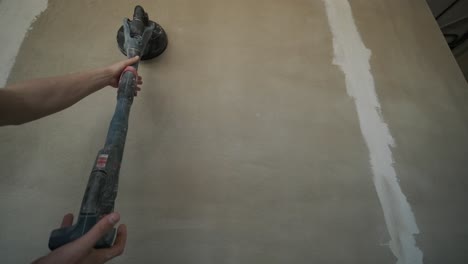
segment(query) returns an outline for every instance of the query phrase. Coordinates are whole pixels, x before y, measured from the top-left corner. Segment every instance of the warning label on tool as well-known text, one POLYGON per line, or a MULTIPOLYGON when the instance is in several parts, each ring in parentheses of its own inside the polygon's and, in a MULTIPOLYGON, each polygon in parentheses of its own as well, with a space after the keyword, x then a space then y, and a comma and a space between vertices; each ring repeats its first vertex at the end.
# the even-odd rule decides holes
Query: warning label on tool
POLYGON ((106 167, 106 165, 108 158, 108 154, 100 154, 97 159, 96 166, 98 169, 102 169, 106 167))

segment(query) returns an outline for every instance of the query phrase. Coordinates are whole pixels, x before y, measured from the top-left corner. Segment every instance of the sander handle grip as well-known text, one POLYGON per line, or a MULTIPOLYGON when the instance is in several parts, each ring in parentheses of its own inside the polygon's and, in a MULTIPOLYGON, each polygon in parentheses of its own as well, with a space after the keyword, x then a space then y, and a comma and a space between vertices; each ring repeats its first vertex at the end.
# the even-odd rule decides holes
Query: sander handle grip
MULTIPOLYGON (((75 240, 78 239, 84 235, 97 223, 98 219, 98 215, 91 215, 79 214, 78 222, 74 225, 53 230, 50 236, 48 245, 51 250, 58 248, 75 240)), ((93 248, 107 248, 112 246, 113 244, 116 233, 116 229, 114 228, 101 238, 96 244, 93 248)))

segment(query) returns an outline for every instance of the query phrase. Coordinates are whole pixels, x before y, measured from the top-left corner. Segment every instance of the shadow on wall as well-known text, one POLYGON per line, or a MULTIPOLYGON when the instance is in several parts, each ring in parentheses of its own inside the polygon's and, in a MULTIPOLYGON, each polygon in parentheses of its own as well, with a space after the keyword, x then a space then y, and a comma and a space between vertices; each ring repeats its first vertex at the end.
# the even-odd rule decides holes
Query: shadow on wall
POLYGON ((464 0, 426 0, 430 7, 444 36, 456 59, 467 81, 468 81, 468 6, 468 1, 464 0))

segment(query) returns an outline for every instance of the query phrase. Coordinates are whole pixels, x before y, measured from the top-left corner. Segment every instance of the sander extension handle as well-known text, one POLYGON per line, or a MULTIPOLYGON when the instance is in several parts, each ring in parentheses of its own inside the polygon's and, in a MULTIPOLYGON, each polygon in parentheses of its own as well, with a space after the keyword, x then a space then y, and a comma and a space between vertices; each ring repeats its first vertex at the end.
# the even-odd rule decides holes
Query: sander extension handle
MULTIPOLYGON (((128 121, 131 105, 132 105, 137 85, 137 72, 139 61, 133 65, 126 68, 121 75, 118 88, 116 108, 108 130, 105 145, 98 153, 88 181, 77 221, 74 225, 57 229, 52 231, 49 241, 49 248, 53 250, 63 245, 73 241, 79 238, 85 234, 104 216, 114 211, 114 205, 117 194, 119 173, 124 149, 128 126, 128 121)), ((147 15, 141 6, 135 7, 133 22, 125 18, 123 23, 125 38, 125 47, 129 58, 142 55, 150 38, 155 24, 149 24, 147 15)), ((95 247, 100 248, 111 247, 114 241, 116 232, 115 228, 98 241, 95 247)))

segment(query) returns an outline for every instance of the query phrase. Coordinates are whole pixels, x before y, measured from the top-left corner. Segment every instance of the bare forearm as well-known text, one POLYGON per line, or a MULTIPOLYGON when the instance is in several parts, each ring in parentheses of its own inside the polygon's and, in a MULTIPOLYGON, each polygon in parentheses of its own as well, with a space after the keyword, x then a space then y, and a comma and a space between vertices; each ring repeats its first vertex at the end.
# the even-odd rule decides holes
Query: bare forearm
POLYGON ((74 104, 88 95, 110 84, 112 77, 112 72, 106 68, 102 68, 96 70, 72 74, 56 77, 32 80, 12 85, 0 90, 0 101, 1 125, 16 124, 20 124, 46 116, 64 109, 74 104), (6 102, 2 101, 9 100, 6 102))
MULTIPOLYGON (((107 67, 101 68, 95 70, 61 76, 27 81, 9 86, 5 88, 0 88, 0 126, 5 125, 16 125, 25 123, 54 113, 64 109, 74 104, 85 97, 102 88, 109 85, 117 88, 121 72, 127 67, 138 62, 139 57, 134 57, 113 64, 107 67)), ((142 84, 142 80, 138 76, 137 85, 142 84)), ((137 86, 137 90, 141 89, 137 86)))

